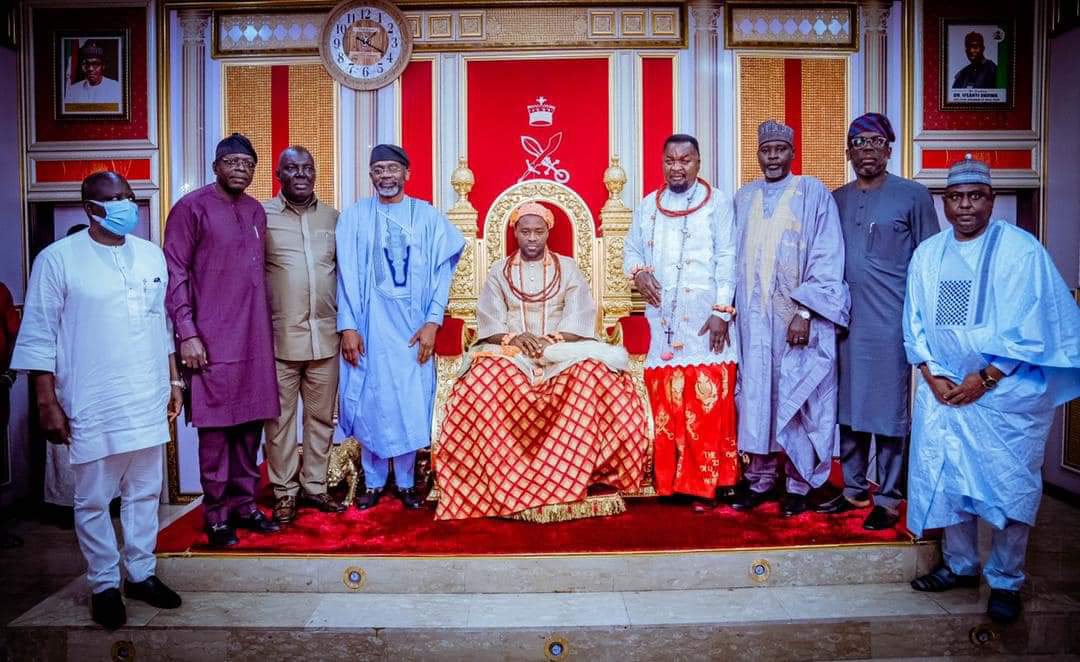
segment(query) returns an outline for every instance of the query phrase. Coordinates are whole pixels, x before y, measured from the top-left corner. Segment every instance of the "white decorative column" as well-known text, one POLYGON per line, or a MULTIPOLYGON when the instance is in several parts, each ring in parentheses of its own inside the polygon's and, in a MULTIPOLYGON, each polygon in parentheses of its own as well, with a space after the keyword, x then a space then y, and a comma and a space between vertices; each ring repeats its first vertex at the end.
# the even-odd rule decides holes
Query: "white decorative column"
MULTIPOLYGON (((721 45, 718 29, 723 20, 723 9, 713 2, 698 2, 690 7, 692 35, 691 51, 693 63, 694 130, 700 146, 702 163, 701 175, 710 182, 717 183, 720 177, 719 158, 721 147, 719 143, 718 114, 721 104, 717 82, 717 61, 721 45)), ((681 90, 684 100, 687 94, 681 90)))
POLYGON ((867 0, 860 5, 860 21, 862 28, 864 75, 864 111, 887 114, 887 65, 888 61, 887 44, 887 30, 891 3, 885 0, 867 0))
POLYGON ((177 12, 182 36, 182 110, 181 172, 180 195, 185 194, 204 185, 204 175, 206 171, 205 138, 205 81, 206 35, 211 12, 201 9, 184 9, 177 12))
MULTIPOLYGON (((378 143, 378 100, 376 91, 355 91, 355 147, 354 151, 357 199, 370 196, 373 192, 370 180, 368 163, 371 149, 378 143)), ((343 201, 344 205, 351 204, 353 200, 343 201)))

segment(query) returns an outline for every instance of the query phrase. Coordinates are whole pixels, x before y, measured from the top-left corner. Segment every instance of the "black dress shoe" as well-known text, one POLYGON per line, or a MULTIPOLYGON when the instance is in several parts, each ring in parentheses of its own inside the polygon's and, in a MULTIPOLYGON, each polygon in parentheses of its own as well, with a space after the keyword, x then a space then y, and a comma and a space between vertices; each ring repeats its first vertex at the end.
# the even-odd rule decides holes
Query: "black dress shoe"
POLYGON ((363 494, 356 498, 355 505, 358 510, 365 510, 373 507, 377 504, 383 493, 383 488, 379 488, 377 489, 366 489, 363 494))
POLYGON ((1003 624, 1013 623, 1018 619, 1022 610, 1022 603, 1020 591, 1001 589, 991 589, 987 605, 987 612, 992 621, 1003 624))
POLYGON ((91 605, 92 619, 101 625, 107 630, 114 630, 126 624, 126 611, 119 589, 111 588, 91 595, 91 605))
POLYGON ((207 528, 208 544, 213 547, 226 547, 234 545, 238 543, 234 529, 226 523, 213 524, 207 528))
POLYGON ((891 529, 895 527, 899 519, 899 514, 890 511, 882 506, 875 506, 864 520, 863 528, 867 530, 882 530, 891 529))
POLYGON ((856 510, 864 506, 860 506, 854 503, 842 494, 841 494, 829 500, 819 504, 814 508, 815 512, 825 514, 840 514, 856 510))
POLYGON ((784 517, 791 517, 796 516, 805 512, 809 509, 809 501, 807 495, 791 494, 787 494, 784 498, 781 504, 781 511, 784 517))
POLYGON ((747 489, 733 499, 730 506, 735 510, 743 512, 752 510, 770 499, 770 492, 757 492, 750 489, 747 489))
POLYGON ((180 607, 182 603, 181 597, 155 576, 151 576, 140 582, 132 582, 125 579, 124 588, 124 595, 129 598, 142 601, 160 609, 174 609, 180 607))
POLYGON ((979 588, 980 579, 978 575, 959 575, 952 572, 949 568, 942 564, 929 573, 912 580, 910 584, 914 590, 924 592, 941 592, 959 588, 979 588))
POLYGON ((234 517, 231 521, 232 526, 249 530, 263 534, 280 532, 281 528, 278 523, 265 517, 260 510, 256 508, 251 514, 245 517, 234 517))
POLYGON ((419 509, 423 507, 424 503, 424 496, 414 487, 411 488, 399 489, 399 496, 403 504, 406 509, 419 509))

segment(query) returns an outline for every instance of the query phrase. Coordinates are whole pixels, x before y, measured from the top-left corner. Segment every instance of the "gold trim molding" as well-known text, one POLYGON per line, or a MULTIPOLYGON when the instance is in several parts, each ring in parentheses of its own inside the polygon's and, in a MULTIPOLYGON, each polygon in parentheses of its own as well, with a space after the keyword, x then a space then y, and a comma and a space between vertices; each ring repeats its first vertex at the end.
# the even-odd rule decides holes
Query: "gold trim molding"
MULTIPOLYGON (((452 51, 642 48, 685 48, 687 44, 686 8, 680 3, 633 4, 614 2, 595 7, 590 3, 558 4, 523 3, 515 7, 491 0, 425 8, 414 3, 398 2, 414 38, 414 51, 452 51)), ((215 58, 260 57, 286 55, 318 55, 318 38, 329 7, 311 3, 287 5, 266 1, 253 3, 231 3, 213 8, 212 53, 215 58)), ((187 3, 169 3, 171 9, 187 3)))

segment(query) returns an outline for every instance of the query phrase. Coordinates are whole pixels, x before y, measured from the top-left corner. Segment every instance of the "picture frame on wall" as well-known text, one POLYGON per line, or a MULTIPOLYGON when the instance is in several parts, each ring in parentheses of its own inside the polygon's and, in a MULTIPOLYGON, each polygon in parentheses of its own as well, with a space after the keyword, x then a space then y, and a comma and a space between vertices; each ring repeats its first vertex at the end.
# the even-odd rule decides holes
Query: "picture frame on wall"
POLYGON ((1014 20, 958 19, 942 19, 940 33, 941 38, 940 77, 942 88, 940 98, 940 110, 1012 109, 1014 105, 1016 66, 1016 25, 1014 20))
POLYGON ((69 30, 53 32, 53 70, 55 85, 55 119, 74 119, 90 120, 97 119, 128 119, 130 114, 130 32, 126 29, 113 30, 69 30))

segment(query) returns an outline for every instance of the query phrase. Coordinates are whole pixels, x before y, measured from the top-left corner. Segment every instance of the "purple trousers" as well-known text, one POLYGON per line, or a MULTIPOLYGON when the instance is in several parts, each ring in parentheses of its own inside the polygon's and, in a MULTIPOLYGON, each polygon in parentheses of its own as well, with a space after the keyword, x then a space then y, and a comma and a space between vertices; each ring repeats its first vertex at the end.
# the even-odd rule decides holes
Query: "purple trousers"
POLYGON ((259 475, 257 456, 263 428, 263 421, 255 421, 226 427, 202 427, 198 429, 200 474, 203 491, 203 505, 207 526, 227 522, 231 516, 246 517, 256 509, 255 496, 259 475))

